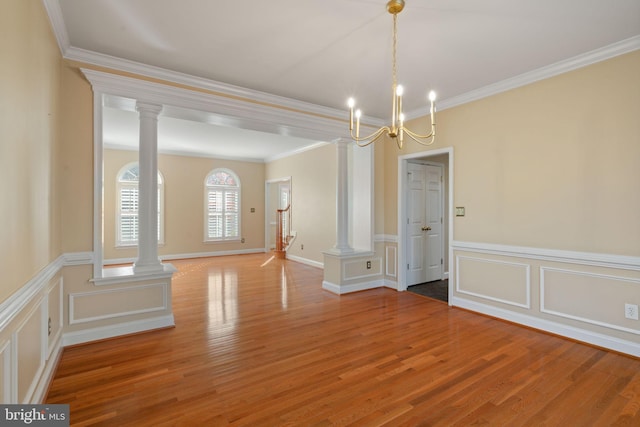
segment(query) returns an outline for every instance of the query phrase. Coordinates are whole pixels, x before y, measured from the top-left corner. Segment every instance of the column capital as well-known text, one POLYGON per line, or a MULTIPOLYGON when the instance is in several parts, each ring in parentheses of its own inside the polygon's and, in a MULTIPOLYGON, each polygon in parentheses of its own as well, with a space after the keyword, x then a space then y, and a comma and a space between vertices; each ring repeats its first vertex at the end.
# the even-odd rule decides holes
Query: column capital
POLYGON ((159 104, 150 103, 141 101, 136 101, 136 109, 140 114, 148 117, 157 118, 157 117, 163 109, 163 105, 159 104))
POLYGON ((340 137, 331 141, 333 143, 339 146, 347 146, 354 142, 351 138, 340 137))

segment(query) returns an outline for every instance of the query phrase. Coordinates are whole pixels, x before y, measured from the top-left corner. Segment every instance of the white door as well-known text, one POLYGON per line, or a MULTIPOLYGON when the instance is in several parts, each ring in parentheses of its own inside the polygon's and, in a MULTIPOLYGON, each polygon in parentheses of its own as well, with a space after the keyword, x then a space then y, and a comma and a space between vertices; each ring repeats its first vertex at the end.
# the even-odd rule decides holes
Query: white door
POLYGON ((426 173, 426 193, 425 222, 427 230, 424 231, 424 236, 426 240, 426 273, 425 282, 441 280, 443 276, 443 245, 444 241, 443 232, 443 182, 443 166, 425 165, 426 173))
POLYGON ((442 166, 407 163, 408 172, 407 225, 407 286, 442 279, 443 267, 443 226, 442 185, 443 170, 442 166))

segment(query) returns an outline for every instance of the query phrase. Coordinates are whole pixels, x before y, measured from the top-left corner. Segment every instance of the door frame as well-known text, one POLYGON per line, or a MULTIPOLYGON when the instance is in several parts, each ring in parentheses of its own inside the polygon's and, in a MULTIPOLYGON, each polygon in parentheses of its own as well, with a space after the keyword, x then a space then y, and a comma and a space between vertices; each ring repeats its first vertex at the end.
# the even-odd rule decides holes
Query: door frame
MULTIPOLYGON (((445 195, 444 174, 445 164, 433 162, 422 159, 407 159, 407 167, 412 164, 420 166, 425 173, 425 184, 422 190, 423 196, 423 209, 427 209, 428 197, 428 182, 427 178, 426 167, 430 167, 437 168, 440 173, 440 180, 439 202, 440 206, 439 213, 441 220, 439 253, 441 260, 445 259, 445 233, 447 228, 444 221, 445 209, 445 195)), ((423 276, 427 275, 424 270, 428 268, 429 263, 426 259, 430 257, 427 247, 424 230, 421 234, 423 249, 423 276)), ((409 231, 408 224, 405 224, 407 239, 405 249, 407 254, 407 258, 410 259, 411 245, 408 238, 409 231)), ((440 272, 438 280, 443 280, 445 267, 442 261, 439 268, 440 272)), ((409 207, 409 197, 407 197, 407 217, 410 213, 409 207)), ((408 288, 410 282, 414 282, 407 276, 406 283, 408 288)), ((409 180, 409 173, 404 175, 408 184, 409 180)), ((423 283, 431 280, 424 280, 416 283, 423 283)), ((427 212, 423 211, 426 219, 427 212)), ((424 222, 422 225, 426 225, 424 222)))
MULTIPOLYGON (((407 252, 406 248, 407 240, 407 228, 406 224, 408 196, 407 195, 407 164, 411 161, 416 161, 421 160, 427 162, 433 157, 445 154, 448 159, 448 170, 446 186, 445 190, 448 196, 448 207, 446 219, 443 224, 446 228, 448 248, 448 252, 447 263, 444 267, 446 272, 451 276, 453 260, 453 251, 454 223, 453 219, 454 213, 454 159, 453 146, 440 149, 425 151, 404 155, 398 157, 398 199, 397 234, 398 238, 397 247, 398 259, 397 268, 398 276, 397 291, 407 291, 407 276, 405 266, 407 262, 407 252)), ((448 301, 451 306, 453 294, 453 289, 450 285, 448 290, 449 296, 448 301)))

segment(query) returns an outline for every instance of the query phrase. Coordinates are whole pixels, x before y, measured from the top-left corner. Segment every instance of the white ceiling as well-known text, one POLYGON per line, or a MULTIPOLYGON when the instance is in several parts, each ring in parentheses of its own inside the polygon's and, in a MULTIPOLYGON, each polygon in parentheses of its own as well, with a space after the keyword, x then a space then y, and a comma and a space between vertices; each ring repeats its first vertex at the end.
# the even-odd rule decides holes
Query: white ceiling
MULTIPOLYGON (((387 121, 390 107, 392 17, 386 11, 385 0, 307 0, 285 1, 245 0, 236 2, 207 0, 44 0, 63 52, 91 52, 187 75, 326 107, 346 116, 346 99, 353 95, 366 116, 387 121)), ((609 46, 623 44, 626 51, 640 48, 640 0, 407 0, 405 10, 398 16, 398 81, 405 86, 404 106, 410 117, 425 111, 427 92, 432 89, 438 92, 440 106, 479 90, 609 46)), ((263 160, 317 142, 252 132, 232 133, 209 121, 167 118, 161 119, 160 148, 176 152, 194 150, 225 157, 263 160), (211 141, 229 141, 212 145, 211 141)), ((109 125, 105 135, 115 145, 131 144, 131 131, 132 113, 107 110, 106 121, 109 125)))
MULTIPOLYGON (((312 148, 325 142, 289 136, 270 132, 262 132, 230 125, 227 118, 222 118, 211 113, 169 106, 165 106, 158 124, 158 147, 160 152, 167 154, 185 155, 199 157, 210 157, 258 162, 268 161, 312 148)), ((116 97, 107 97, 103 107, 103 143, 105 148, 132 150, 138 150, 139 126, 139 119, 132 100, 113 99, 116 97)))

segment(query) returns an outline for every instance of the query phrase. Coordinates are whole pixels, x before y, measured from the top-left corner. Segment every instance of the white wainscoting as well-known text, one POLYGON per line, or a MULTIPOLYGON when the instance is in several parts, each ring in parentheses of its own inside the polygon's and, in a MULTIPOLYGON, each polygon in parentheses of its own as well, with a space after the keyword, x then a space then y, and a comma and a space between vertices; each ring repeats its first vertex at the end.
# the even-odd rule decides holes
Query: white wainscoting
POLYGON ((630 302, 640 305, 640 279, 563 269, 547 267, 540 267, 541 296, 540 301, 540 311, 557 316, 640 335, 640 322, 635 320, 622 318, 614 314, 621 312, 625 302, 630 302), (588 305, 597 302, 597 311, 588 305))
POLYGON ((6 339, 0 346, 0 378, 2 378, 2 382, 0 385, 0 402, 5 403, 16 400, 12 398, 12 386, 11 363, 11 341, 6 339))
POLYGON ((77 324, 132 315, 168 310, 168 305, 170 288, 169 283, 156 283, 140 285, 133 288, 115 288, 97 291, 74 293, 69 293, 69 324, 77 324), (113 310, 112 307, 117 305, 120 310, 113 310))
POLYGON ((161 315, 153 318, 140 320, 123 322, 115 325, 88 328, 77 331, 66 332, 63 336, 63 346, 68 346, 100 340, 147 331, 171 327, 175 324, 173 315, 161 315))
POLYGON ((46 305, 44 300, 41 296, 22 319, 18 323, 12 335, 12 352, 11 356, 12 360, 12 372, 16 373, 17 384, 17 401, 20 403, 29 403, 44 369, 47 344, 46 340, 44 339, 46 331, 42 329, 43 321, 43 310, 46 316, 46 305))
POLYGON ((455 288, 458 293, 470 295, 519 307, 530 308, 530 268, 528 264, 468 256, 456 255, 455 259, 456 263, 455 288))
POLYGON ((366 279, 371 280, 374 278, 379 279, 382 267, 382 259, 378 257, 370 257, 365 261, 360 259, 347 261, 343 261, 343 267, 342 271, 343 275, 342 279, 345 281, 352 280, 359 280, 366 279), (367 261, 371 263, 371 267, 369 270, 364 267, 367 261))
POLYGON ((64 262, 64 257, 60 256, 48 265, 0 305, 0 356, 1 382, 0 389, 2 403, 40 403, 44 397, 51 377, 61 353, 61 299, 63 288, 63 281, 59 274, 64 262))
POLYGON ((450 304, 606 348, 640 357, 640 321, 624 318, 624 303, 640 304, 640 257, 601 254, 456 241, 452 246, 456 263, 455 276, 455 293, 450 304))
POLYGON ((397 246, 385 246, 385 272, 386 276, 393 277, 397 277, 397 246))
POLYGON ((48 302, 48 320, 46 325, 43 325, 43 329, 46 328, 48 335, 48 344, 47 359, 49 359, 58 348, 61 340, 63 328, 64 305, 64 297, 63 278, 59 276, 59 279, 51 282, 49 287, 45 296, 48 302))
MULTIPOLYGON (((114 315, 104 312, 102 318, 124 317, 121 323, 100 327, 87 328, 64 333, 64 293, 63 268, 92 264, 93 255, 89 252, 62 254, 44 268, 0 305, 0 404, 41 403, 44 399, 64 345, 71 345, 121 335, 166 327, 174 325, 173 314, 166 314, 170 305, 170 287, 168 283, 144 284, 131 288, 121 287, 120 292, 135 292, 143 287, 145 291, 152 288, 151 299, 128 298, 138 303, 139 307, 126 308, 114 315), (127 322, 126 317, 133 313, 153 312, 164 310, 155 317, 127 322)), ((75 323, 87 323, 90 319, 85 315, 77 317, 77 304, 82 298, 103 297, 105 293, 116 293, 114 289, 101 289, 95 292, 75 293, 71 298, 75 310, 71 316, 75 323)))

